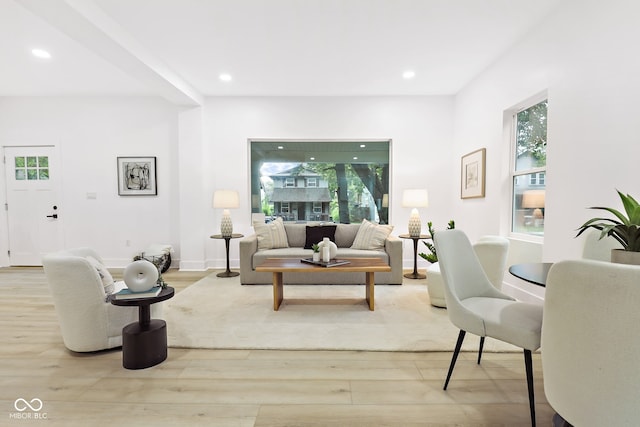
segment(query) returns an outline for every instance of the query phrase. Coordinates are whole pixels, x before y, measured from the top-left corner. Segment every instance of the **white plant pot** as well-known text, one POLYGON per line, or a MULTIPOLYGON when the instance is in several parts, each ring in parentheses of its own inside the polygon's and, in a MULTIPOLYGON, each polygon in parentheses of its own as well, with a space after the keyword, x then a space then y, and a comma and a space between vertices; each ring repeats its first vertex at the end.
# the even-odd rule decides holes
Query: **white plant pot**
POLYGON ((312 258, 314 262, 316 262, 320 261, 320 253, 318 252, 314 252, 313 254, 313 258, 312 258))
POLYGON ((626 251, 622 249, 611 249, 611 262, 616 263, 635 265, 640 265, 640 252, 636 252, 626 251))

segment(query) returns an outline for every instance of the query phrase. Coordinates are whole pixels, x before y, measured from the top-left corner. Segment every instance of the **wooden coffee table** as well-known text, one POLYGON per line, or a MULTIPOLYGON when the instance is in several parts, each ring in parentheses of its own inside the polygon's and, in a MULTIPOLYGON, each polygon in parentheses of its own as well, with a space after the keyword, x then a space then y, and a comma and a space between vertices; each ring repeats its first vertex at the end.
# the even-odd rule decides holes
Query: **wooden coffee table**
POLYGON ((342 265, 331 267, 324 267, 301 262, 299 258, 268 258, 261 265, 257 266, 255 270, 259 272, 269 272, 273 273, 273 283, 274 311, 278 310, 284 298, 283 293, 283 273, 290 272, 299 272, 313 274, 328 274, 340 272, 364 272, 366 276, 365 289, 366 287, 366 301, 371 311, 374 311, 374 274, 377 272, 390 272, 391 268, 386 262, 378 258, 341 258, 349 261, 349 264, 342 265))

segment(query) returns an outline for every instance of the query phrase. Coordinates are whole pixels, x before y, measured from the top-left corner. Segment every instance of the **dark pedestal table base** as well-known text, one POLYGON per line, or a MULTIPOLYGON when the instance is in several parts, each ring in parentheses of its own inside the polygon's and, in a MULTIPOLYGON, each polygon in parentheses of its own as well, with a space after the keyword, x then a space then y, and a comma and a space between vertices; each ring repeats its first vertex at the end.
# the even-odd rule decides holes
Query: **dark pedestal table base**
POLYGON ((167 336, 166 321, 158 319, 153 319, 143 328, 140 323, 136 322, 130 324, 124 327, 122 332, 123 346, 123 367, 127 369, 142 369, 157 365, 167 358, 167 336))

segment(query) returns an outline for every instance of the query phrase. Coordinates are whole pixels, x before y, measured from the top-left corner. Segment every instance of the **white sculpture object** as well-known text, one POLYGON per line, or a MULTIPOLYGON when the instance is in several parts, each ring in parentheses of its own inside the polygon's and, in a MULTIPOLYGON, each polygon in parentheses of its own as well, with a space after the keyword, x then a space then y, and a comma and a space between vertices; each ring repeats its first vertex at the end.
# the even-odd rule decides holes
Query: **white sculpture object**
POLYGON ((123 274, 123 279, 128 288, 133 292, 142 292, 147 291, 156 285, 159 273, 157 267, 152 263, 146 260, 139 260, 131 263, 125 267, 123 274))
POLYGON ((322 243, 321 241, 318 245, 322 254, 323 262, 327 262, 330 260, 335 258, 337 254, 337 245, 333 242, 327 237, 324 237, 322 243), (327 247, 329 251, 328 258, 329 259, 325 259, 324 250, 327 247))

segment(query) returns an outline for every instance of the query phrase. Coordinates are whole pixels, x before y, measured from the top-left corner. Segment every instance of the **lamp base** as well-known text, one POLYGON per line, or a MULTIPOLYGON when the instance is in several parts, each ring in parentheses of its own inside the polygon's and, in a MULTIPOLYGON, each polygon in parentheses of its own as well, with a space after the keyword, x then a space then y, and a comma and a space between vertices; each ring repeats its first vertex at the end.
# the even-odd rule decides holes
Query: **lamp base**
POLYGON ((408 226, 408 232, 411 237, 419 237, 421 233, 422 226, 421 225, 421 220, 417 211, 418 210, 414 208, 409 219, 408 226))
POLYGON ((222 218, 221 220, 220 227, 221 235, 224 237, 231 237, 233 232, 233 226, 231 218, 228 210, 224 210, 222 218))

